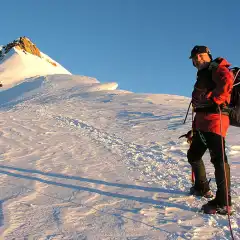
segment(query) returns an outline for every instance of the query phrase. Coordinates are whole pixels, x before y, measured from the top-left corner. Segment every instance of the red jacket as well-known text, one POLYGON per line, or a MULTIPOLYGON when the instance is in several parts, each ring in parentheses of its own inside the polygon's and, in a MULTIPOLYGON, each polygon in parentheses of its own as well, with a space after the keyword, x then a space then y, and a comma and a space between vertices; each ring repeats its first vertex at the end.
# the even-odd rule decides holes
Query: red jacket
POLYGON ((230 65, 224 58, 219 58, 211 62, 208 68, 198 71, 197 76, 197 80, 194 86, 194 89, 192 93, 192 99, 193 107, 197 110, 194 120, 193 128, 196 130, 200 130, 206 132, 212 132, 221 135, 225 138, 229 125, 229 117, 224 114, 221 115, 222 129, 220 127, 220 114, 209 111, 204 112, 206 111, 203 109, 215 107, 217 109, 217 105, 225 105, 229 104, 231 96, 231 92, 233 85, 233 75, 228 68, 230 65), (202 109, 202 110, 198 112, 197 109, 202 109))

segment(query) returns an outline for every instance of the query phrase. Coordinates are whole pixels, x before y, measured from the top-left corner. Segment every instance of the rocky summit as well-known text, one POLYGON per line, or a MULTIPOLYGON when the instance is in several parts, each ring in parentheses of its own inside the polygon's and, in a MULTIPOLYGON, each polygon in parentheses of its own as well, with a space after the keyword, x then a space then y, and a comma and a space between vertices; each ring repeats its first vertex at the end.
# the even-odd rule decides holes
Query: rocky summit
MULTIPOLYGON (((40 51, 34 43, 28 38, 24 36, 13 41, 2 47, 2 48, 0 51, 0 59, 3 59, 6 54, 13 48, 19 49, 23 51, 25 53, 29 53, 38 57, 42 58, 41 52, 40 51)), ((47 59, 49 63, 50 63, 54 66, 56 66, 56 63, 51 61, 48 59, 47 59)))

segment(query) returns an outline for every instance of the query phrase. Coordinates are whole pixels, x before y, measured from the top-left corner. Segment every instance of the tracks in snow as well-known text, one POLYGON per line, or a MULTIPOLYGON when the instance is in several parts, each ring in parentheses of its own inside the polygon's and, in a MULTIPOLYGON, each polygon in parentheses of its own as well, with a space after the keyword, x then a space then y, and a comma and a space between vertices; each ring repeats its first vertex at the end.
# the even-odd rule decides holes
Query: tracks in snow
POLYGON ((143 146, 138 144, 126 142, 121 138, 114 134, 109 134, 94 127, 78 119, 73 119, 68 117, 56 116, 55 118, 60 125, 69 127, 74 130, 81 129, 81 134, 89 137, 98 144, 103 146, 114 154, 120 155, 129 167, 129 169, 140 171, 143 175, 148 177, 150 183, 160 183, 163 188, 172 188, 173 182, 177 184, 173 187, 176 189, 182 189, 190 179, 188 179, 189 173, 189 168, 184 151, 187 146, 179 147, 177 142, 170 140, 166 144, 160 145, 155 142, 150 146, 143 146))

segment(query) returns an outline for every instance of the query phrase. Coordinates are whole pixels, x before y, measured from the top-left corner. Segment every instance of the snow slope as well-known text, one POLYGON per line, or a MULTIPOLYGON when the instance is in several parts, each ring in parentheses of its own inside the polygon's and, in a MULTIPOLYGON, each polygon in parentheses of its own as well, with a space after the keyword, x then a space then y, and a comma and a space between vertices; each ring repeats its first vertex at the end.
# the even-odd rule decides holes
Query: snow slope
POLYGON ((41 52, 42 58, 23 51, 14 47, 5 55, 3 59, 0 60, 0 79, 4 86, 4 88, 10 86, 28 78, 39 76, 43 76, 53 74, 71 74, 71 73, 55 61, 53 61, 50 57, 41 52), (49 61, 56 63, 56 66, 53 66, 49 61))
MULTIPOLYGON (((190 168, 186 159, 188 144, 183 140, 177 138, 189 130, 191 123, 190 115, 186 125, 182 124, 190 99, 179 96, 150 94, 136 94, 116 89, 116 84, 101 84, 96 79, 84 77, 60 74, 56 75, 30 78, 0 93, 0 200, 0 237, 5 240, 19 239, 56 240, 60 239, 121 240, 135 240, 230 239, 227 217, 203 215, 197 211, 206 200, 186 195, 191 186, 190 177, 190 168)), ((235 239, 240 239, 239 227, 240 215, 239 193, 240 167, 239 163, 240 151, 240 128, 230 128, 227 140, 227 150, 232 172, 232 191, 235 213, 231 218, 235 239)), ((204 157, 208 177, 212 178, 211 187, 215 190, 214 170, 210 163, 208 153, 204 157)))

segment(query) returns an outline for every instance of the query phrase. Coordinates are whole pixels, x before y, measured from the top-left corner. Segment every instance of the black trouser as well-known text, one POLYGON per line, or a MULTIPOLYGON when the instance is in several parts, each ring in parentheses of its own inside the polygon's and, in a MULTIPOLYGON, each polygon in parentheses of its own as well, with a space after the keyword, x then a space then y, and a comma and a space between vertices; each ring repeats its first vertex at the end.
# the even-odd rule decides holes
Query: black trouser
POLYGON ((226 189, 224 168, 223 159, 223 151, 224 153, 225 166, 228 189, 227 188, 229 205, 231 205, 230 186, 230 169, 225 151, 225 140, 223 137, 223 144, 224 146, 222 151, 222 137, 217 134, 209 132, 195 131, 193 137, 192 142, 187 154, 188 160, 192 167, 192 169, 195 175, 195 186, 200 188, 202 187, 209 188, 207 183, 207 187, 206 186, 207 180, 206 176, 205 167, 202 158, 207 149, 209 149, 212 164, 214 165, 215 171, 215 178, 217 186, 216 198, 220 205, 226 206, 227 202, 226 201, 226 189))

